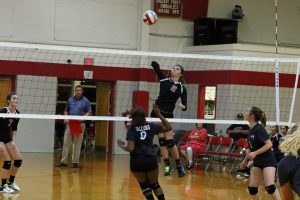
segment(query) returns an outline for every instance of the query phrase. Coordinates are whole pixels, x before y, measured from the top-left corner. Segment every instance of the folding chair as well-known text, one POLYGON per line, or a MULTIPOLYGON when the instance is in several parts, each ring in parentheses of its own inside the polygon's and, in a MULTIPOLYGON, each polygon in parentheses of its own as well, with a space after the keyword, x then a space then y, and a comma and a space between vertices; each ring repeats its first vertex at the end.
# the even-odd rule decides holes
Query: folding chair
POLYGON ((240 162, 244 159, 244 155, 240 153, 240 151, 248 146, 246 138, 242 138, 238 139, 233 147, 232 151, 225 154, 223 155, 226 156, 227 161, 232 162, 232 167, 231 165, 230 173, 232 173, 232 172, 235 167, 237 163, 237 162, 241 161, 240 162))

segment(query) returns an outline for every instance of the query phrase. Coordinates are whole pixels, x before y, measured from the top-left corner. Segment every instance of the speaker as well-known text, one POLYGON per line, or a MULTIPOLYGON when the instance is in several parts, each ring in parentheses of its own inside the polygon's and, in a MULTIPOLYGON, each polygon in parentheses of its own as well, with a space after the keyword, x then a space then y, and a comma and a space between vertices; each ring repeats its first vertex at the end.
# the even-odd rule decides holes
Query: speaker
POLYGON ((202 45, 223 44, 236 43, 237 41, 237 35, 238 25, 236 20, 229 19, 207 18, 199 18, 201 19, 196 19, 194 22, 194 46, 202 45))
POLYGON ((218 19, 217 21, 216 19, 215 29, 216 41, 215 39, 216 44, 224 44, 237 43, 237 33, 238 25, 236 20, 226 19, 218 19))
POLYGON ((199 19, 196 19, 194 22, 194 46, 203 45, 209 45, 214 43, 214 34, 215 20, 211 18, 203 18, 199 19))

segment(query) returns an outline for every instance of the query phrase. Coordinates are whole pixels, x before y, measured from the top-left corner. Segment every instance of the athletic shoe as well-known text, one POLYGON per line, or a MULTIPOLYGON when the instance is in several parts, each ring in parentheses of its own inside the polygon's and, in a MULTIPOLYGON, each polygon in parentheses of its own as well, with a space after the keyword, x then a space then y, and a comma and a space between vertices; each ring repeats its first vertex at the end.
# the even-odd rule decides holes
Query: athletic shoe
POLYGON ((79 168, 79 167, 78 163, 72 163, 72 168, 79 168))
POLYGON ((58 167, 67 167, 69 166, 65 163, 60 162, 54 166, 58 167))
POLYGON ((182 177, 185 176, 185 171, 182 165, 178 165, 177 168, 178 173, 178 177, 182 177))
POLYGON ((190 164, 190 162, 186 167, 187 170, 191 170, 193 167, 193 163, 190 164))
POLYGON ((14 191, 8 184, 4 184, 6 185, 0 186, 0 191, 1 193, 5 193, 10 194, 14 192, 14 191))
POLYGON ((20 187, 14 182, 12 183, 8 183, 8 184, 12 189, 16 191, 20 191, 20 187))
POLYGON ((248 177, 250 176, 250 174, 248 170, 240 169, 242 170, 237 170, 237 171, 241 176, 248 177))
POLYGON ((173 170, 171 166, 166 165, 164 168, 164 175, 167 176, 171 175, 171 174, 173 170))

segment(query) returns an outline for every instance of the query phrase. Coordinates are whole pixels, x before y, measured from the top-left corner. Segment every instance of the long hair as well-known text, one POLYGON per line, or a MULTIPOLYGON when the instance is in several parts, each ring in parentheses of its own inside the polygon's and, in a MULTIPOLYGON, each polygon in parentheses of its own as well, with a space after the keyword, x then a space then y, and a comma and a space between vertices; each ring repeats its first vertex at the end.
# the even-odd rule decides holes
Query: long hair
POLYGON ((255 106, 251 106, 250 109, 250 114, 253 114, 256 122, 260 121, 261 123, 265 128, 266 124, 267 119, 265 113, 259 108, 255 106))
POLYGON ((279 147, 280 148, 282 152, 289 153, 292 155, 296 156, 296 157, 300 156, 300 124, 296 124, 298 125, 294 125, 291 130, 291 134, 288 135, 284 137, 284 141, 282 141, 279 147))
POLYGON ((139 107, 131 109, 130 116, 131 119, 132 117, 132 126, 137 126, 144 125, 146 122, 146 115, 143 109, 144 108, 140 108, 139 107))
POLYGON ((179 79, 178 81, 184 84, 186 83, 186 80, 184 78, 184 69, 182 65, 177 64, 174 66, 178 66, 181 70, 181 73, 182 75, 179 79))

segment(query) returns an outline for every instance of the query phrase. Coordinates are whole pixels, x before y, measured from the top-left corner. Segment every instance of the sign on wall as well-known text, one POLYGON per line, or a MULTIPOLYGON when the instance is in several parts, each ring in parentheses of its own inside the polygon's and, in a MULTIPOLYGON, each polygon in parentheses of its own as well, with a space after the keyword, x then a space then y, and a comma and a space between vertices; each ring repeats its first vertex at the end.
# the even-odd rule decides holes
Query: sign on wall
POLYGON ((162 16, 180 17, 181 13, 181 0, 155 0, 155 4, 154 8, 157 15, 162 16))

